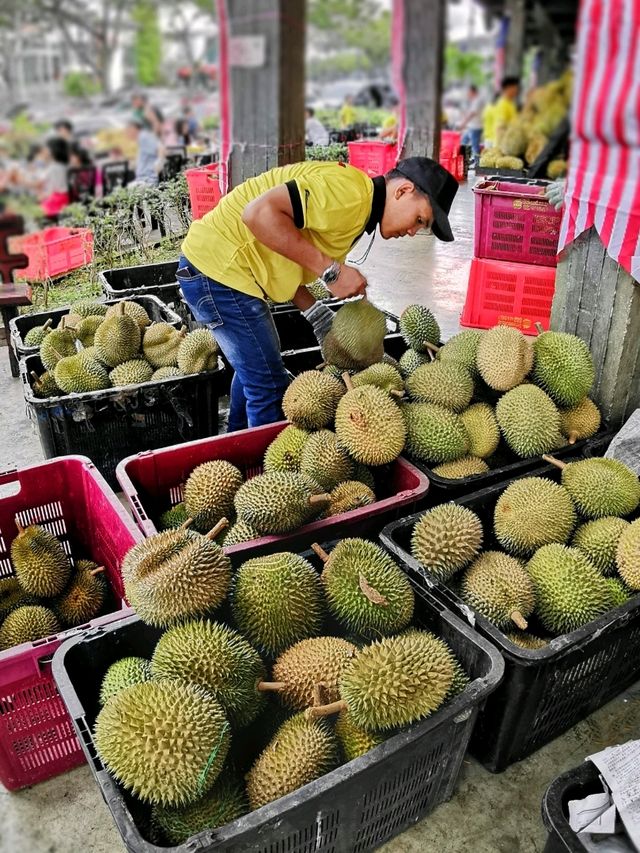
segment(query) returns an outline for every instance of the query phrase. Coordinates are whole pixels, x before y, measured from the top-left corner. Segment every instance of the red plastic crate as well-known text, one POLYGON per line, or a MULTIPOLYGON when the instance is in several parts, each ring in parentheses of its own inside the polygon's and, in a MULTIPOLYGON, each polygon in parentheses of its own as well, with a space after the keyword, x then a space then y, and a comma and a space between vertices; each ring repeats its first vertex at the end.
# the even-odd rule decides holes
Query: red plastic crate
POLYGON ((464 155, 457 154, 453 155, 441 154, 439 162, 445 169, 451 173, 456 180, 460 182, 465 180, 465 172, 464 155))
POLYGON ((540 323, 548 330, 555 285, 556 268, 483 259, 472 259, 467 295, 460 322, 464 326, 486 329, 498 324, 514 326, 526 334, 536 335, 535 323, 540 323))
POLYGON ((213 163, 200 167, 186 170, 185 175, 189 189, 192 214, 194 220, 201 218, 215 207, 221 199, 221 193, 219 185, 219 163, 213 163))
MULTIPOLYGON (((0 578, 14 575, 10 559, 10 546, 17 533, 15 517, 24 525, 39 523, 60 539, 68 553, 93 560, 102 565, 118 609, 92 621, 90 625, 104 625, 131 613, 130 609, 123 610, 123 586, 119 568, 123 557, 132 546, 143 538, 130 517, 104 479, 87 458, 69 456, 18 471, 0 474, 0 578)), ((85 625, 0 652, 0 781, 10 791, 48 779, 84 762, 83 753, 64 705, 58 693, 51 671, 51 657, 63 640, 89 626, 85 625)))
POLYGON ((382 175, 395 167, 397 160, 397 147, 395 143, 389 143, 379 140, 359 140, 347 143, 349 164, 363 171, 371 177, 382 175))
POLYGON ((504 260, 555 267, 557 263, 557 248, 562 215, 560 211, 556 211, 545 197, 545 187, 534 184, 530 185, 513 183, 506 181, 482 181, 472 188, 475 194, 475 218, 474 253, 476 257, 504 260))
POLYGON ((440 154, 442 158, 443 154, 447 156, 458 155, 461 146, 462 134, 459 132, 447 130, 441 131, 440 154))
POLYGON ((93 235, 90 229, 77 229, 62 227, 52 227, 39 232, 10 238, 9 247, 12 253, 25 253, 29 259, 28 266, 15 272, 17 278, 40 281, 58 276, 90 263, 93 257, 93 235))
MULTIPOLYGON (((116 475, 140 528, 147 537, 156 533, 155 519, 165 510, 182 500, 184 483, 196 465, 216 459, 224 459, 237 466, 247 478, 262 472, 264 452, 273 439, 288 425, 286 421, 271 424, 130 456, 118 465, 116 475)), ((429 479, 408 461, 401 458, 384 468, 383 475, 376 483, 376 490, 380 497, 375 503, 331 518, 315 521, 285 535, 264 537, 229 547, 226 552, 242 556, 305 548, 315 541, 349 535, 363 535, 384 517, 392 516, 401 508, 413 505, 425 497, 429 487, 429 479)))

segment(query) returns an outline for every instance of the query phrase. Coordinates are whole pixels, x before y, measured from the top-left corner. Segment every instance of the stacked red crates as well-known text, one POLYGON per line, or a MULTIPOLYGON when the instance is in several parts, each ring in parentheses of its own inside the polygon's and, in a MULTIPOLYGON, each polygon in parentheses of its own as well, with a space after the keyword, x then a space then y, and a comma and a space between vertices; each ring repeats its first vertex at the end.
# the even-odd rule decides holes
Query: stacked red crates
POLYGON ((555 270, 561 214, 550 205, 545 195, 545 185, 537 180, 524 184, 494 179, 480 181, 473 189, 475 196, 475 219, 474 258, 471 265, 466 302, 461 317, 461 325, 485 329, 501 323, 516 327, 526 334, 536 334, 537 322, 548 330, 555 285, 555 270))
POLYGON ((465 180, 465 171, 464 156, 461 152, 462 141, 461 143, 462 134, 455 131, 441 131, 440 153, 439 162, 448 171, 459 181, 465 180))

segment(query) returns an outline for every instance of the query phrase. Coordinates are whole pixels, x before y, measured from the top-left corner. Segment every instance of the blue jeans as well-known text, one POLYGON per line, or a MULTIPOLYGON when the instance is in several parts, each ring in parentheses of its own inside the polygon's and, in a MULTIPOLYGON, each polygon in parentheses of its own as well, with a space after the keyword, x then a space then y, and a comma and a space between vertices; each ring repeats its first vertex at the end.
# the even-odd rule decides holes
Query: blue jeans
POLYGON ((480 129, 466 129, 462 138, 462 144, 467 145, 471 145, 474 159, 478 159, 480 155, 480 146, 482 130, 480 129))
POLYGON ((181 256, 178 265, 178 280, 184 297, 195 319, 212 330, 221 349, 235 372, 232 380, 228 430, 232 431, 274 422, 283 419, 281 400, 290 381, 281 356, 279 339, 268 304, 264 301, 236 290, 206 276, 181 256))

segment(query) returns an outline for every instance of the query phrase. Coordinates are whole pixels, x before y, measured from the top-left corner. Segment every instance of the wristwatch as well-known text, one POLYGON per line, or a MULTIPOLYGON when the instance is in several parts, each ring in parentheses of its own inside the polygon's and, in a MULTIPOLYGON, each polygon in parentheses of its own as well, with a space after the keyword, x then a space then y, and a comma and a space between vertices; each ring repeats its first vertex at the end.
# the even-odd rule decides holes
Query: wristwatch
POLYGON ((329 286, 335 282, 339 276, 341 267, 340 263, 334 260, 331 265, 323 271, 320 277, 325 286, 329 286))

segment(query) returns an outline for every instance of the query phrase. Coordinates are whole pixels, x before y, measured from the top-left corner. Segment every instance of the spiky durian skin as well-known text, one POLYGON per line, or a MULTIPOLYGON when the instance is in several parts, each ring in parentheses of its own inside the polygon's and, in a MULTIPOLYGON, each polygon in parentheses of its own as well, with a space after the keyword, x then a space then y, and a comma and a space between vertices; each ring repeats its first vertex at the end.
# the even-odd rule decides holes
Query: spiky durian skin
POLYGON ((557 408, 549 396, 541 389, 536 386, 528 384, 517 387, 502 396, 496 406, 496 417, 502 433, 509 447, 519 456, 525 458, 551 452, 557 446, 560 435, 560 416, 557 408))
POLYGON ((52 600, 52 608, 61 622, 68 626, 76 626, 95 618, 103 607, 108 588, 105 580, 100 574, 94 575, 88 568, 78 567, 72 576, 69 584, 58 597, 52 600))
POLYGON ((560 421, 562 434, 575 441, 586 439, 594 435, 601 426, 601 415, 600 411, 593 401, 586 397, 571 408, 560 409, 560 421))
POLYGON ((636 473, 619 460, 595 457, 569 463, 562 469, 562 482, 571 495, 581 515, 587 518, 594 519, 606 516, 626 516, 635 511, 640 503, 640 482, 636 473))
POLYGON ((276 470, 299 471, 302 450, 310 434, 308 431, 291 424, 279 433, 266 449, 264 457, 264 471, 267 472, 276 470))
POLYGON ((179 378, 185 375, 183 373, 178 367, 170 366, 157 368, 153 373, 151 379, 153 381, 159 381, 161 380, 179 378))
POLYGON ((611 516, 598 519, 584 523, 577 528, 574 534, 572 545, 585 553, 600 572, 605 575, 611 575, 615 573, 616 567, 616 552, 619 540, 623 533, 630 525, 626 520, 611 516))
POLYGON ((247 775, 247 791, 251 808, 256 809, 297 789, 337 767, 339 756, 338 742, 328 723, 323 720, 307 720, 301 712, 284 723, 258 758, 247 775))
POLYGON ((145 330, 142 342, 142 350, 146 358, 152 367, 158 369, 165 367, 176 367, 178 350, 183 337, 180 332, 168 323, 154 323, 145 330))
POLYGON ((154 679, 167 679, 180 680, 196 684, 210 692, 220 702, 232 727, 241 727, 250 723, 261 711, 264 701, 257 689, 257 684, 266 677, 266 671, 260 656, 240 634, 224 625, 208 620, 190 620, 167 630, 161 637, 157 644, 151 660, 151 671, 154 679))
POLYGON ((404 634, 385 638, 363 648, 345 671, 340 681, 340 693, 355 723, 368 731, 379 731, 407 724, 428 716, 439 708, 449 693, 454 676, 455 658, 446 643, 427 631, 411 631, 404 634))
POLYGON ((98 754, 105 766, 124 787, 146 803, 167 805, 184 805, 196 799, 211 788, 222 769, 230 744, 229 725, 220 703, 203 688, 185 682, 165 680, 139 683, 117 693, 102 708, 95 722, 94 740, 98 754))
POLYGON ((422 461, 432 464, 451 462, 467 455, 469 447, 469 436, 459 415, 436 405, 425 403, 413 403, 402 406, 407 429, 406 446, 409 454, 422 461))
POLYGON ((177 365, 182 372, 187 375, 215 369, 218 361, 218 346, 214 336, 209 328, 200 328, 189 333, 180 341, 177 353, 177 365))
POLYGON ((343 540, 336 545, 325 565, 321 576, 330 610, 347 631, 370 637, 392 634, 405 628, 411 620, 415 604, 413 589, 403 572, 390 556, 374 543, 361 539, 352 538, 343 540), (376 602, 376 596, 366 592, 371 587, 386 603, 376 602))
POLYGON ((260 538, 260 534, 243 520, 238 520, 233 526, 226 531, 222 543, 224 548, 228 548, 234 545, 260 538))
POLYGON ((377 500, 375 494, 371 488, 362 482, 354 480, 346 480, 335 487, 330 493, 331 501, 324 514, 324 518, 337 515, 374 503, 377 500))
POLYGON ((589 393, 596 375, 590 351, 586 343, 576 336, 562 332, 549 331, 539 335, 534 342, 535 363, 532 374, 534 381, 547 391, 557 404, 566 407, 575 406, 589 393))
POLYGON ((556 542, 563 544, 567 542, 574 528, 576 521, 575 509, 569 493, 560 485, 542 477, 526 477, 512 482, 499 497, 494 510, 494 530, 497 540, 510 553, 517 556, 530 556, 539 547, 556 542))
POLYGON ((77 337, 85 348, 93 346, 94 342, 95 332, 104 319, 104 315, 89 315, 80 321, 76 329, 76 333, 77 337))
POLYGON ((338 403, 335 420, 335 429, 338 440, 356 461, 366 465, 381 465, 394 461, 402 452, 405 443, 406 429, 403 415, 399 408, 384 391, 377 387, 367 385, 355 388, 347 392, 338 403))
POLYGON ((470 441, 469 448, 469 455, 485 459, 493 454, 497 449, 500 438, 500 431, 493 407, 486 403, 475 403, 461 413, 461 418, 469 436, 470 441))
POLYGON ((88 299, 75 301, 70 307, 70 312, 84 318, 91 316, 105 316, 109 306, 102 302, 98 302, 88 299))
POLYGON ((401 374, 406 379, 421 365, 431 363, 431 357, 426 353, 419 353, 410 348, 401 356, 398 362, 401 374))
POLYGON ((24 590, 15 576, 8 576, 10 577, 0 578, 0 623, 11 612, 20 606, 29 605, 36 605, 38 602, 36 598, 24 590))
POLYGON ((473 376, 477 376, 478 370, 476 361, 478 348, 480 340, 484 333, 482 330, 467 329, 460 332, 448 340, 440 349, 437 354, 437 358, 444 363, 454 362, 460 364, 468 370, 473 376))
POLYGON ((40 346, 40 358, 46 371, 53 372, 57 364, 62 358, 72 356, 76 354, 75 337, 71 330, 63 329, 56 329, 47 335, 40 346))
POLYGON ((160 517, 158 526, 159 530, 176 529, 180 527, 187 521, 188 517, 184 502, 181 502, 162 513, 160 517))
POLYGON ((459 413, 468 407, 473 395, 473 381, 469 372, 460 364, 453 362, 448 364, 440 361, 435 362, 417 367, 407 379, 406 384, 407 391, 413 401, 434 404, 455 412, 459 413))
POLYGON ((619 574, 627 586, 633 590, 640 590, 640 518, 631 523, 621 536, 616 549, 616 562, 619 574))
POLYGON ((286 533, 303 525, 324 508, 323 503, 318 506, 310 503, 310 498, 317 493, 308 477, 298 473, 289 471, 273 471, 248 479, 237 491, 234 501, 238 519, 245 522, 262 535, 278 535, 286 533))
POLYGON ((173 845, 181 845, 194 835, 208 829, 215 829, 237 819, 249 811, 249 806, 245 790, 240 780, 229 776, 227 771, 223 771, 222 776, 217 779, 211 790, 202 797, 183 807, 153 806, 152 821, 157 825, 168 842, 173 845))
POLYGON ((548 640, 538 637, 527 632, 514 632, 516 631, 506 634, 507 639, 516 645, 526 649, 535 650, 545 648, 548 644, 548 640))
POLYGON ((355 362, 363 367, 380 360, 383 350, 383 343, 387 330, 385 314, 365 299, 357 301, 348 302, 339 308, 334 316, 331 331, 339 347, 355 362))
POLYGON ((466 456, 452 462, 443 463, 433 469, 433 473, 443 478, 450 479, 461 479, 488 473, 490 469, 484 460, 474 456, 466 456))
POLYGON ((470 564, 479 553, 483 538, 482 524, 478 516, 468 508, 451 503, 440 505, 428 511, 416 522, 411 539, 411 551, 414 558, 431 574, 445 583, 458 571, 470 564))
POLYGON ((527 565, 527 570, 534 584, 536 599, 536 611, 546 630, 556 634, 561 634, 576 630, 611 609, 611 595, 606 581, 584 554, 577 549, 554 543, 538 549, 527 565))
POLYGON ((35 346, 39 347, 50 330, 43 325, 38 325, 29 329, 24 338, 24 344, 28 346, 35 346))
POLYGON ((130 315, 113 313, 97 329, 94 336, 94 344, 98 358, 102 362, 112 368, 124 362, 135 358, 140 348, 141 340, 140 326, 130 315))
POLYGON ((151 662, 143 657, 129 656, 114 662, 107 670, 102 680, 100 692, 100 704, 104 705, 114 696, 124 689, 151 679, 151 662))
POLYGON ((37 605, 22 605, 7 615, 0 629, 0 650, 5 650, 23 643, 32 642, 57 633, 60 629, 60 625, 54 613, 48 608, 37 605))
POLYGON ((61 592, 67 583, 71 574, 71 564, 62 546, 55 536, 37 525, 31 525, 18 534, 11 544, 11 556, 17 578, 24 590, 33 595, 45 598, 53 597, 61 592))
POLYGON ((632 594, 623 582, 617 578, 611 577, 604 579, 607 585, 611 596, 611 607, 614 608, 624 605, 632 596, 632 594))
POLYGON ((377 386, 388 393, 391 391, 397 391, 404 392, 404 384, 400 371, 390 364, 384 363, 377 363, 356 374, 352 378, 352 384, 356 387, 369 384, 377 386))
POLYGON ((341 638, 323 636, 302 640, 284 651, 278 658, 274 664, 272 673, 274 682, 284 682, 284 687, 278 694, 281 701, 285 706, 293 710, 302 710, 314 704, 314 690, 317 684, 322 684, 324 704, 340 699, 338 687, 339 680, 345 667, 355 656, 358 650, 356 646, 341 638))
POLYGON ((338 738, 344 758, 348 762, 365 754, 385 740, 384 736, 379 733, 372 733, 355 724, 349 711, 342 711, 338 716, 335 725, 335 733, 338 738))
POLYGON ((515 610, 526 619, 533 611, 535 604, 535 597, 532 583, 521 562, 515 558, 497 551, 486 551, 468 568, 462 581, 461 594, 464 601, 500 628, 510 627, 513 623, 512 616, 515 610))
POLYGON ((298 375, 289 386, 284 395, 282 404, 285 417, 293 424, 301 429, 310 430, 320 429, 330 425, 334 418, 338 402, 346 390, 343 382, 335 377, 328 374, 315 371, 307 371, 298 375))
POLYGON ((107 389, 111 384, 109 375, 102 365, 85 350, 71 356, 65 357, 59 360, 54 369, 54 377, 56 385, 63 393, 84 393, 107 389))
POLYGON ((187 479, 184 490, 184 502, 187 516, 193 519, 195 529, 206 534, 221 518, 229 516, 233 510, 234 498, 244 479, 239 469, 226 460, 217 459, 196 466, 187 479))
POLYGON ((310 434, 302 450, 300 457, 300 472, 315 480, 325 491, 330 491, 340 483, 350 478, 353 473, 353 462, 346 451, 338 442, 336 435, 332 431, 326 429, 310 434))
POLYGON ((244 563, 236 572, 231 594, 231 605, 235 623, 242 634, 257 648, 270 655, 278 654, 299 640, 317 635, 321 629, 324 613, 324 598, 319 576, 309 562, 300 555, 284 552, 255 558, 244 563))
POLYGON ((123 300, 113 305, 107 307, 104 315, 106 319, 119 315, 122 310, 124 314, 134 320, 142 332, 146 327, 150 325, 151 320, 145 308, 138 303, 131 300, 123 300), (124 306, 121 309, 120 305, 124 306))
POLYGON ((440 342, 441 333, 439 325, 432 312, 423 305, 413 304, 406 307, 399 318, 399 329, 408 346, 420 353, 428 351, 427 342, 436 345, 440 342))
POLYGON ((487 331, 481 338, 479 342, 476 359, 479 372, 485 382, 496 391, 507 391, 514 388, 522 382, 531 370, 533 363, 533 348, 524 335, 517 329, 502 325, 498 325, 487 331))
POLYGON ((153 368, 147 360, 137 358, 127 361, 120 364, 109 373, 109 377, 113 386, 124 386, 144 383, 150 381, 153 375, 153 368))

